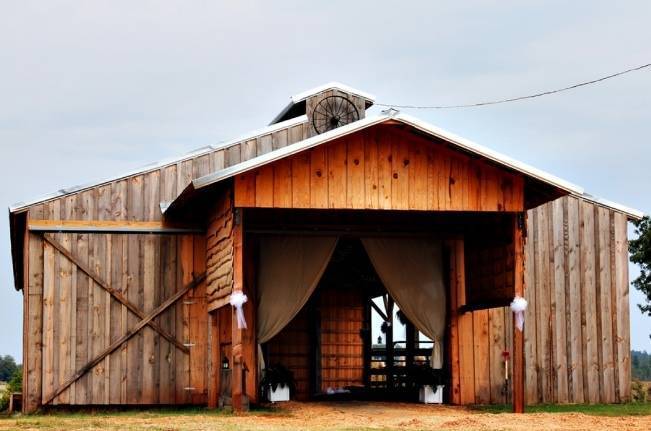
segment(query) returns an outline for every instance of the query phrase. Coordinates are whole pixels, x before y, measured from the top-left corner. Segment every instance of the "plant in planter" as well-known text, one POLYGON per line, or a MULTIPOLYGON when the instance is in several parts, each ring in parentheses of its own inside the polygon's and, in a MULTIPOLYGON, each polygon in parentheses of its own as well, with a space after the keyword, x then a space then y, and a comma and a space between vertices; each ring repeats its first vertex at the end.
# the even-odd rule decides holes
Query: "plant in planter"
POLYGON ((409 374, 412 381, 416 386, 419 386, 419 401, 425 403, 434 403, 441 404, 444 385, 443 370, 439 369, 434 369, 428 365, 419 365, 411 368, 409 374))
POLYGON ((281 364, 276 364, 269 367, 265 368, 262 379, 260 383, 262 391, 270 402, 289 401, 291 392, 293 392, 295 388, 295 383, 293 373, 281 364))

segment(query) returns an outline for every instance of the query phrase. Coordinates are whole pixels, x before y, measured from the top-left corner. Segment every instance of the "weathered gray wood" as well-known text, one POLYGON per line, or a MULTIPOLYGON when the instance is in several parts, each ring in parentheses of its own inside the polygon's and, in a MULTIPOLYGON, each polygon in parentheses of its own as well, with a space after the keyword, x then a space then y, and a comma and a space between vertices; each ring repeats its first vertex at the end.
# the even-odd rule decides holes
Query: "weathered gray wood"
MULTIPOLYGON (((134 314, 141 319, 146 315, 140 309, 121 294, 119 290, 113 288, 92 268, 86 264, 77 256, 67 250, 62 243, 57 240, 50 234, 45 234, 44 238, 49 244, 55 248, 83 272, 92 279, 95 283, 123 305, 134 314)), ((176 345, 178 348, 187 353, 188 349, 171 334, 163 329, 155 322, 150 322, 148 325, 157 332, 176 345)))
POLYGON ((579 204, 579 200, 575 198, 567 198, 567 273, 566 277, 569 300, 568 306, 570 317, 567 323, 570 327, 570 340, 571 348, 569 352, 568 367, 571 373, 571 381, 570 402, 583 403, 585 399, 584 394, 583 377, 584 373, 583 362, 582 335, 582 317, 581 270, 579 204))
POLYGON ((568 403, 567 341, 566 324, 565 281, 566 273, 565 262, 564 213, 562 200, 556 200, 550 204, 552 211, 552 219, 550 225, 552 232, 552 242, 553 298, 552 332, 554 332, 552 349, 554 357, 553 362, 554 378, 554 402, 568 403))
POLYGON ((189 285, 185 287, 166 300, 159 306, 149 313, 122 337, 113 343, 89 362, 81 367, 73 376, 61 385, 52 393, 45 397, 43 404, 47 404, 69 387, 70 384, 79 379, 86 373, 101 362, 110 353, 139 332, 143 328, 153 319, 181 298, 189 291, 199 285, 205 277, 205 273, 198 277, 189 285))

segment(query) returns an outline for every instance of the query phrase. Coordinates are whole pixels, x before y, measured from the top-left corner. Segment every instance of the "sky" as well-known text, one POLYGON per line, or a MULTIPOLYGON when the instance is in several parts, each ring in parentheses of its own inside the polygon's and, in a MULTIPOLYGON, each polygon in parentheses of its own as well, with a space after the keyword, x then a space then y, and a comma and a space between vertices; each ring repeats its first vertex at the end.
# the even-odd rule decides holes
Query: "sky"
MULTIPOLYGON (((263 127, 287 104, 289 96, 329 81, 339 81, 376 95, 378 102, 397 104, 460 104, 523 95, 585 81, 651 61, 650 1, 544 1, 390 2, 378 1, 245 1, 229 2, 207 1, 0 1, 0 208, 65 187, 108 177, 263 127)), ((407 112, 431 123, 583 186, 588 192, 651 213, 651 147, 651 68, 595 85, 539 99, 480 108, 407 112)), ((7 216, 0 223, 0 353, 21 358, 22 295, 13 288, 7 216)), ((651 351, 651 319, 637 310, 642 294, 631 289, 632 349, 651 351)), ((631 265, 631 279, 638 271, 631 265)))

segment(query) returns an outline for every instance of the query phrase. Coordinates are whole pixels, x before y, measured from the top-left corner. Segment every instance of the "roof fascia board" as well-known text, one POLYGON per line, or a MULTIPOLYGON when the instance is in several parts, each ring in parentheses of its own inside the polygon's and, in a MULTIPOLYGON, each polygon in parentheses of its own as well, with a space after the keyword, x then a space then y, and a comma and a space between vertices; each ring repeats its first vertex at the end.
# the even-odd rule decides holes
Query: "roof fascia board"
POLYGON ((56 192, 45 194, 30 200, 19 202, 9 206, 9 212, 12 213, 22 212, 31 206, 68 195, 130 177, 143 174, 177 163, 189 160, 212 152, 216 150, 223 149, 241 142, 269 134, 282 129, 305 123, 307 123, 307 116, 304 115, 274 124, 264 128, 256 130, 241 136, 236 139, 213 145, 200 148, 187 153, 180 157, 165 159, 161 161, 148 164, 139 168, 132 170, 122 174, 97 181, 60 189, 56 192))

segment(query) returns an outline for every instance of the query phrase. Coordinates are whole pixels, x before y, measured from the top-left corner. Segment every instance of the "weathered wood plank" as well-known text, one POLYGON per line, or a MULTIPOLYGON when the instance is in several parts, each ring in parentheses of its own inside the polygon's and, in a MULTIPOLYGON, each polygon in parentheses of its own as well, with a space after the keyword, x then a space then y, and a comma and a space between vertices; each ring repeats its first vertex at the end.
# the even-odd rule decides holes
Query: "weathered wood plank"
POLYGON ((599 347, 601 360, 600 375, 601 380, 600 387, 600 394, 601 402, 611 403, 615 402, 615 367, 613 353, 612 325, 611 302, 611 268, 610 263, 611 259, 610 252, 610 213, 608 209, 601 207, 596 207, 595 217, 598 252, 596 256, 597 260, 596 267, 598 271, 598 314, 600 334, 599 347))
POLYGON ((555 374, 554 385, 555 394, 554 402, 567 403, 569 399, 568 388, 567 352, 566 325, 568 323, 566 318, 565 287, 566 268, 565 263, 565 251, 564 212, 562 200, 556 200, 550 204, 552 207, 550 228, 552 232, 551 244, 552 248, 551 255, 552 260, 553 310, 553 338, 554 342, 552 350, 554 355, 553 362, 553 369, 555 374))
POLYGON ((628 254, 627 221, 626 216, 620 213, 614 213, 614 220, 615 274, 617 296, 616 301, 617 334, 616 343, 617 354, 618 382, 621 402, 630 401, 631 387, 630 341, 629 295, 628 266, 628 254))
POLYGON ((525 314, 525 319, 526 323, 524 336, 525 340, 526 382, 526 399, 528 404, 533 404, 537 403, 539 398, 538 389, 538 369, 537 346, 537 306, 536 302, 538 286, 537 280, 535 276, 538 270, 536 268, 537 258, 536 246, 537 232, 537 227, 534 222, 537 217, 536 211, 529 212, 526 226, 528 234, 525 245, 525 284, 526 288, 525 293, 525 299, 529 302, 525 314))
POLYGON ((346 207, 352 209, 365 207, 365 172, 364 141, 361 139, 354 139, 349 141, 347 146, 346 163, 346 175, 347 181, 346 188, 347 192, 346 197, 346 207))
POLYGON ((595 403, 599 402, 599 361, 597 323, 595 258, 594 217, 594 206, 587 202, 581 200, 579 208, 579 217, 581 221, 580 237, 581 241, 582 303, 582 335, 583 347, 584 389, 586 402, 595 403))
POLYGON ((310 152, 310 206, 313 208, 328 208, 328 198, 329 194, 328 187, 328 175, 327 154, 326 147, 321 146, 314 149, 310 152))
POLYGON ((473 327, 474 353, 474 374, 475 380, 474 384, 475 392, 475 403, 480 404, 490 404, 490 357, 489 334, 489 327, 488 310, 479 310, 472 313, 473 327))

